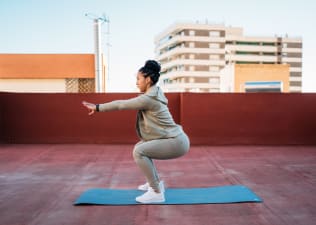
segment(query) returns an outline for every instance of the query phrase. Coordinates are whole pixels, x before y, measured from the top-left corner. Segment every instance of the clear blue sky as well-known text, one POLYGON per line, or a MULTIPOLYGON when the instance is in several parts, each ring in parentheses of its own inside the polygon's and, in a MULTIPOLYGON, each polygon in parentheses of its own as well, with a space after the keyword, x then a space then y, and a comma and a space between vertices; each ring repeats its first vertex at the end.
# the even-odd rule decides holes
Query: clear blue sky
MULTIPOLYGON (((316 50, 316 1, 308 0, 203 0, 112 0, 0 0, 0 25, 1 29, 0 42, 0 53, 94 53, 93 23, 90 18, 85 17, 85 13, 92 13, 99 16, 104 13, 110 18, 110 72, 109 89, 113 91, 128 91, 133 89, 135 85, 135 74, 139 67, 149 58, 154 58, 154 37, 171 24, 178 21, 205 21, 240 27, 244 28, 244 34, 248 36, 268 36, 281 35, 298 36, 303 38, 303 92, 316 92, 315 54, 316 50)), ((104 46, 104 52, 107 53, 105 46, 106 39, 104 34, 103 42, 104 46)), ((107 26, 103 26, 104 33, 107 26)))

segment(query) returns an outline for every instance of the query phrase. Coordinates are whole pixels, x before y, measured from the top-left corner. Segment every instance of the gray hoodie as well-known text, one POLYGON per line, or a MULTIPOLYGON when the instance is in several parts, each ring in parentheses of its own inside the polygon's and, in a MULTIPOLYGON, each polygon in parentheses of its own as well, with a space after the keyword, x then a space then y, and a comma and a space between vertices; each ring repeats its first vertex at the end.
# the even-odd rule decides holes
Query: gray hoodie
POLYGON ((137 117, 136 126, 136 130, 138 135, 141 139, 145 141, 157 139, 170 138, 175 137, 182 133, 183 133, 182 127, 176 124, 173 119, 171 115, 167 106, 168 101, 162 91, 158 86, 154 85, 147 90, 146 93, 142 94, 137 97, 125 100, 118 100, 107 103, 101 104, 99 106, 99 111, 129 110, 138 110, 137 117))

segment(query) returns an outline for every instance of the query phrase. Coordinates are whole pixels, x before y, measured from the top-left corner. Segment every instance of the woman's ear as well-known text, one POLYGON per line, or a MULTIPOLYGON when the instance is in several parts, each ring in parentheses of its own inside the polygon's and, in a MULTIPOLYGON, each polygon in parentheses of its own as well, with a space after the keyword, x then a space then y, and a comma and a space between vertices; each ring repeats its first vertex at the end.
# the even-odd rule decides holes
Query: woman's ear
POLYGON ((151 86, 152 82, 150 76, 147 76, 145 79, 146 84, 150 84, 151 86))

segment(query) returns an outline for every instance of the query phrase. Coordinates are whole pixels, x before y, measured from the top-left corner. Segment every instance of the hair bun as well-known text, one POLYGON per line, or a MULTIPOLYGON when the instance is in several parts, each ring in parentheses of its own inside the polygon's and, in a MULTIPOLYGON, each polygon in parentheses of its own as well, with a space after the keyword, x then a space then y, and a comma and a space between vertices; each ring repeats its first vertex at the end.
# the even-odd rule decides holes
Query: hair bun
POLYGON ((144 67, 146 70, 150 70, 151 71, 155 74, 158 74, 160 72, 161 68, 160 64, 157 61, 153 60, 147 60, 144 67))
POLYGON ((139 69, 139 72, 143 73, 144 77, 148 77, 149 76, 151 80, 153 85, 157 83, 159 79, 160 75, 161 66, 160 65, 157 61, 153 60, 147 60, 145 63, 145 65, 139 69))

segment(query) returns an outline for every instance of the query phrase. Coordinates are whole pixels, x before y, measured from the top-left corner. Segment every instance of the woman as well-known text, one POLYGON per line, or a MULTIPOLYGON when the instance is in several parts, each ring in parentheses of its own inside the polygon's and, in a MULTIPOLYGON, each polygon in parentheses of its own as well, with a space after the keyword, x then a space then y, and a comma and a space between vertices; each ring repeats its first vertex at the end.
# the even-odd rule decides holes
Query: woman
POLYGON ((146 191, 143 195, 136 197, 136 202, 147 203, 157 203, 165 201, 164 192, 164 186, 158 175, 157 171, 152 160, 157 159, 163 160, 177 158, 187 153, 190 145, 188 137, 183 131, 181 126, 175 123, 171 115, 167 106, 168 101, 160 88, 156 85, 160 75, 160 66, 155 60, 148 60, 143 67, 138 70, 136 85, 142 94, 137 97, 126 100, 118 100, 102 104, 95 104, 83 102, 84 106, 89 109, 89 116, 96 112, 101 112, 117 110, 138 110, 136 125, 136 132, 141 140, 134 146, 133 155, 135 161, 145 176, 147 181, 145 184, 139 186, 138 189, 146 191))

